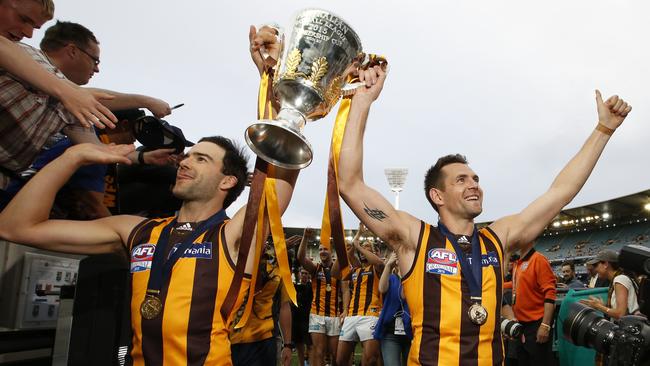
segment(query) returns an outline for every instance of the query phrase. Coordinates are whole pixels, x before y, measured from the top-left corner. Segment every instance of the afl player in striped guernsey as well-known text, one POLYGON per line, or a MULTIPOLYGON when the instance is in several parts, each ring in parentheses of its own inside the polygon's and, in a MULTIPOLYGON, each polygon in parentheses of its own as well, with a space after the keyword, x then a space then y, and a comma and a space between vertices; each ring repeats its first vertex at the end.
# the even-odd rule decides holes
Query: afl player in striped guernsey
MULTIPOLYGON (((377 256, 374 246, 368 239, 360 243, 360 236, 367 230, 361 223, 347 253, 351 266, 351 270, 347 278, 343 278, 342 294, 343 298, 343 307, 342 322, 336 361, 337 365, 348 365, 357 341, 361 342, 363 348, 362 365, 376 365, 379 358, 379 342, 372 337, 382 307, 382 303, 378 285, 384 266, 383 260, 377 256)), ((340 275, 337 267, 333 274, 337 279, 340 275)))
MULTIPOLYGON (((82 144, 74 146, 35 175, 0 215, 0 236, 7 240, 47 250, 80 254, 121 253, 127 250, 130 256, 132 293, 131 306, 132 344, 127 361, 128 365, 232 365, 228 330, 233 316, 222 317, 220 310, 233 279, 246 207, 239 208, 230 220, 224 211, 244 189, 247 176, 246 160, 241 149, 224 137, 208 137, 200 140, 180 161, 173 193, 184 201, 176 217, 149 220, 142 217, 122 215, 88 221, 48 220, 53 200, 58 190, 80 166, 91 164, 131 163, 126 156, 134 150, 132 145, 108 145, 82 144)), ((276 181, 280 211, 286 210, 298 172, 277 169, 279 175, 276 181)), ((247 287, 242 285, 235 309, 240 305, 247 287)), ((250 275, 253 265, 252 250, 245 271, 250 275)))
POLYGON ((366 85, 358 89, 353 97, 347 125, 342 144, 339 167, 339 186, 341 195, 357 217, 394 250, 398 256, 405 296, 412 315, 413 341, 409 356, 409 365, 491 365, 503 363, 503 346, 498 325, 503 277, 503 253, 520 247, 536 238, 565 205, 573 199, 586 181, 610 137, 632 109, 628 104, 616 96, 603 101, 599 92, 595 93, 598 119, 584 145, 555 178, 549 189, 520 212, 497 220, 486 227, 477 230, 474 220, 482 211, 483 191, 479 183, 479 177, 470 167, 462 155, 449 155, 442 158, 426 173, 424 195, 439 216, 439 223, 434 226, 403 211, 398 211, 379 193, 365 184, 363 177, 363 137, 371 104, 378 98, 387 75, 380 67, 361 72, 360 78, 366 85))
POLYGON ((309 259, 306 254, 308 241, 315 240, 314 230, 306 227, 297 254, 297 258, 302 267, 310 273, 312 281, 313 300, 309 318, 309 331, 312 341, 311 365, 320 366, 326 365, 324 361, 326 354, 329 354, 331 360, 335 360, 340 329, 340 321, 339 317, 342 312, 341 281, 333 277, 332 273, 338 266, 338 262, 333 261, 329 250, 321 244, 319 248, 319 255, 320 263, 316 264, 309 259))

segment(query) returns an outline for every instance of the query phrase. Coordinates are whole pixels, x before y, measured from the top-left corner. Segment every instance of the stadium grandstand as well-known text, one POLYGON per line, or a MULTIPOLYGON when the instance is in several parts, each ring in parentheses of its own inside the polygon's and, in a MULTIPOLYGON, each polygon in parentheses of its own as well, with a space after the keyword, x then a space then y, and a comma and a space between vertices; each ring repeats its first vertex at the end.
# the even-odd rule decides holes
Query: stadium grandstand
MULTIPOLYGON (((604 249, 619 251, 623 246, 631 244, 650 246, 650 189, 637 193, 596 203, 563 210, 552 222, 537 241, 536 249, 547 257, 551 263, 555 267, 568 260, 578 263, 582 263, 604 249)), ((576 266, 578 275, 586 273, 584 266, 576 266)))

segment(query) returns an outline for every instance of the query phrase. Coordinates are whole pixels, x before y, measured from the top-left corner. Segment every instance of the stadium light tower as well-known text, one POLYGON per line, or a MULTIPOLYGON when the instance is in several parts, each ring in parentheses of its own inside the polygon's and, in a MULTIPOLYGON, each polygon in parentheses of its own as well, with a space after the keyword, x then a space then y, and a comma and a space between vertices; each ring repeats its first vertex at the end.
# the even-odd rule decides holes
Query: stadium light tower
POLYGON ((408 172, 408 168, 386 168, 384 171, 391 189, 395 194, 395 203, 394 205, 395 209, 399 209, 399 194, 403 189, 408 172))

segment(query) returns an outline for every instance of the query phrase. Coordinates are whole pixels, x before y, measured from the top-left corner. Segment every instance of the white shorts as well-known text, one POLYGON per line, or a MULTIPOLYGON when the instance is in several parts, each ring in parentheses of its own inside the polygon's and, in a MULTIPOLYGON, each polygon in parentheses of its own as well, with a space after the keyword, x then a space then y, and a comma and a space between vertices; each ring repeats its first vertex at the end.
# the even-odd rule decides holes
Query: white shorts
POLYGON ((339 341, 345 341, 354 342, 359 341, 363 342, 370 339, 373 339, 373 334, 378 318, 377 316, 349 316, 345 317, 339 337, 339 341))
POLYGON ((340 321, 339 317, 328 317, 314 314, 310 314, 309 319, 309 333, 318 333, 325 334, 328 336, 338 336, 340 329, 340 321))

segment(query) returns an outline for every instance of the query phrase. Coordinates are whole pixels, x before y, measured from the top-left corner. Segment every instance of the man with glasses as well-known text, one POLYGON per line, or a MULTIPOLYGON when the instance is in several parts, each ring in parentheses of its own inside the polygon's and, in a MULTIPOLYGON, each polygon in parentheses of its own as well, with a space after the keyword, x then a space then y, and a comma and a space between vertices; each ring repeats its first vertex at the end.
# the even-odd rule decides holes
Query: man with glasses
POLYGON ((52 0, 0 0, 0 78, 7 73, 13 75, 27 85, 36 89, 41 93, 41 99, 50 96, 61 102, 63 106, 83 124, 94 125, 101 127, 107 126, 112 127, 116 120, 114 115, 99 102, 105 98, 110 98, 110 95, 81 88, 43 69, 26 54, 17 43, 24 38, 31 38, 35 29, 39 29, 46 21, 52 19, 54 12, 54 4, 52 0))
MULTIPOLYGON (((100 143, 93 130, 77 125, 75 119, 59 106, 42 113, 40 109, 29 109, 29 103, 38 103, 29 97, 39 98, 18 81, 7 77, 7 81, 0 85, 0 103, 7 112, 2 114, 2 127, 3 135, 0 139, 0 163, 5 174, 11 178, 7 184, 0 187, 0 208, 7 204, 23 183, 21 178, 25 170, 39 170, 43 165, 57 157, 72 144, 85 142, 100 143), (27 135, 21 126, 26 120, 38 126, 36 137, 27 135), (30 148, 25 150, 25 141, 31 141, 30 148), (22 99, 26 104, 14 102, 22 99)), ((26 44, 18 43, 34 60, 49 72, 64 80, 69 80, 77 85, 85 85, 99 68, 99 43, 93 33, 82 25, 76 23, 59 21, 47 30, 38 50, 26 44)), ((71 183, 73 197, 84 202, 84 212, 91 218, 108 216, 109 212, 103 205, 103 195, 105 168, 101 166, 83 167, 71 183)), ((89 89, 114 95, 114 99, 105 101, 106 107, 111 110, 121 110, 135 108, 148 108, 156 117, 163 117, 171 112, 170 106, 164 101, 143 95, 125 94, 98 89, 89 89)), ((137 152, 130 153, 129 157, 133 163, 141 162, 160 165, 168 164, 171 151, 165 150, 156 150, 143 153, 140 158, 137 152)))

